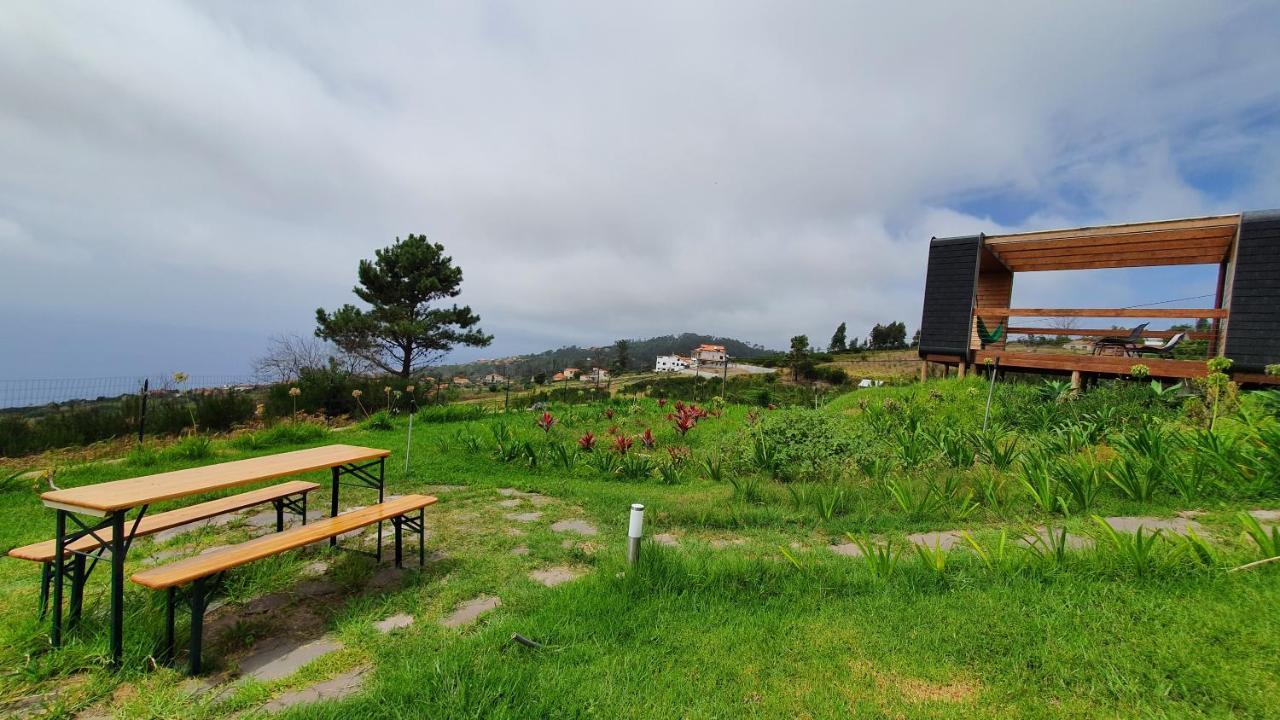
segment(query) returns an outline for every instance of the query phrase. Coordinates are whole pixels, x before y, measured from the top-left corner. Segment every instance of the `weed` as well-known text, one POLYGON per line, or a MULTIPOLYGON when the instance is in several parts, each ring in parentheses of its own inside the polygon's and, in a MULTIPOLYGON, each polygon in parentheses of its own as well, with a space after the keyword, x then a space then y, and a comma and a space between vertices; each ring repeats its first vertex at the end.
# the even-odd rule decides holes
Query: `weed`
POLYGON ((874 578, 881 580, 888 580, 896 568, 901 552, 894 548, 892 541, 886 541, 881 544, 868 537, 862 537, 847 533, 846 535, 859 549, 868 569, 874 578))
POLYGON ((949 555, 949 551, 942 549, 940 539, 935 546, 931 548, 926 544, 920 544, 914 545, 915 550, 923 565, 935 578, 940 579, 945 576, 949 555))
POLYGON ((1001 471, 1009 470, 1020 455, 1017 439, 1008 437, 1005 433, 995 430, 990 430, 984 433, 975 433, 974 439, 979 455, 983 460, 1001 471))
POLYGON ((899 483, 894 480, 890 480, 885 483, 885 489, 892 500, 909 519, 916 520, 924 519, 935 515, 940 509, 942 504, 932 483, 921 486, 915 486, 909 483, 899 483))
POLYGON ((208 436, 192 435, 184 438, 165 450, 166 454, 176 459, 190 461, 207 459, 213 455, 212 439, 208 436))
POLYGON ((968 531, 964 531, 960 534, 975 555, 988 570, 1008 570, 1012 565, 1013 558, 1010 550, 1011 546, 1007 530, 1001 529, 998 539, 991 545, 985 546, 977 542, 968 531))
POLYGON ((1139 526, 1136 533, 1122 533, 1115 530, 1103 519, 1095 515, 1093 519, 1098 527, 1102 538, 1106 540, 1112 549, 1135 573, 1139 577, 1145 577, 1156 567, 1158 560, 1157 545, 1163 530, 1158 529, 1147 535, 1145 527, 1139 526))
POLYGON ((1251 539, 1261 552, 1263 558, 1268 558, 1280 556, 1280 526, 1271 526, 1269 534, 1260 524, 1256 518, 1249 514, 1242 512, 1237 516, 1243 528, 1244 535, 1251 539))

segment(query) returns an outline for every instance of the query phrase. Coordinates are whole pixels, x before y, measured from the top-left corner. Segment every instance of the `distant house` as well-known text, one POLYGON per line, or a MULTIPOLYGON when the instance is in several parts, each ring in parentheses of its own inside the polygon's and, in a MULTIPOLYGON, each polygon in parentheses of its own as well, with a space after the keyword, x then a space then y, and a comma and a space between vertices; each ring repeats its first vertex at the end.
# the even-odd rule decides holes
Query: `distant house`
POLYGON ((471 385, 471 381, 464 377, 459 376, 452 379, 452 384, 460 387, 467 386, 471 385))
POLYGON ((552 380, 554 382, 558 382, 566 380, 566 375, 562 372, 558 372, 553 375, 552 380))
POLYGON ((724 345, 702 344, 693 350, 691 354, 693 364, 698 366, 712 364, 724 364, 727 360, 727 354, 724 345))
POLYGON ((1076 339, 1068 342, 1063 345, 1063 348, 1070 351, 1093 351, 1094 345, 1092 341, 1080 339, 1076 339))
POLYGON ((563 377, 567 379, 573 379, 579 375, 581 371, 577 368, 565 368, 562 372, 563 377))
POLYGON ((506 383, 506 378, 500 374, 491 372, 481 378, 480 382, 484 385, 489 385, 502 384, 506 383))
POLYGON ((674 355, 661 355, 656 357, 655 372, 675 372, 689 368, 691 363, 688 357, 672 354, 674 355))
POLYGON ((609 371, 603 368, 593 368, 590 372, 580 376, 584 382, 594 382, 596 383, 608 381, 610 377, 609 371))
POLYGON ((884 381, 864 378, 859 381, 857 387, 862 388, 875 387, 884 385, 884 381))

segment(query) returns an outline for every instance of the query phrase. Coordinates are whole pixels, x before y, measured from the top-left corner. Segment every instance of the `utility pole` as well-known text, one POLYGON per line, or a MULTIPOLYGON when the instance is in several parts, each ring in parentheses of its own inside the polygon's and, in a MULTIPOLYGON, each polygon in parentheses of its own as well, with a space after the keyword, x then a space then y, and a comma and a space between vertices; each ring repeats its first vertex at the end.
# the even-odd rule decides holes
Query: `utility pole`
POLYGON ((721 395, 722 399, 726 399, 727 373, 729 361, 729 357, 726 352, 725 356, 722 379, 722 390, 721 395))

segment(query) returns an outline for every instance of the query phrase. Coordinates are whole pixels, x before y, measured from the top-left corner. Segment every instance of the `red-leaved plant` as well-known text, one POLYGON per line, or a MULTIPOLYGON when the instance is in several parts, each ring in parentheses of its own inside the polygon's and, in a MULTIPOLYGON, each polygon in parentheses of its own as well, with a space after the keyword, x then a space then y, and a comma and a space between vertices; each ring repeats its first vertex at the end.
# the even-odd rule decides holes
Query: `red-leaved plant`
POLYGON ((607 433, 608 435, 613 436, 618 435, 620 429, 615 425, 613 425, 608 428, 607 433))
POLYGON ((604 414, 607 419, 612 420, 615 415, 615 411, 611 408, 607 408, 604 414))
POLYGON ((639 438, 643 446, 647 449, 651 450, 655 448, 656 444, 656 440, 651 429, 646 428, 639 438))
POLYGON ((671 462, 676 465, 681 465, 691 459, 692 454, 689 448, 682 446, 670 446, 666 448, 671 462))
POLYGON ((538 420, 536 424, 540 428, 546 433, 549 433, 550 429, 557 423, 557 421, 550 412, 544 412, 538 420))
POLYGON ((685 413, 682 413, 674 417, 674 426, 677 432, 683 437, 696 425, 696 417, 685 413))
POLYGON ((664 408, 667 404, 667 400, 664 398, 660 398, 657 402, 659 408, 664 408))
POLYGON ((614 438, 613 449, 619 454, 624 456, 634 443, 629 436, 623 435, 618 435, 614 438))
POLYGON ((596 443, 596 436, 589 431, 587 433, 578 439, 578 447, 585 452, 591 452, 594 450, 596 443))

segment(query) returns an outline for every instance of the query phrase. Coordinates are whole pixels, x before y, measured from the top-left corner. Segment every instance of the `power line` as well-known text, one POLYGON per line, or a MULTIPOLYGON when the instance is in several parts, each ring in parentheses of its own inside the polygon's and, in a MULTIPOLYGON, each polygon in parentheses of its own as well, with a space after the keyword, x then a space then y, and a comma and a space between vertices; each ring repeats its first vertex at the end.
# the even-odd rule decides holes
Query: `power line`
POLYGON ((1195 300, 1209 298, 1215 296, 1212 294, 1205 294, 1205 295, 1177 298, 1163 301, 1127 306, 1122 309, 1133 309, 1161 305, 1189 300, 1195 300))

